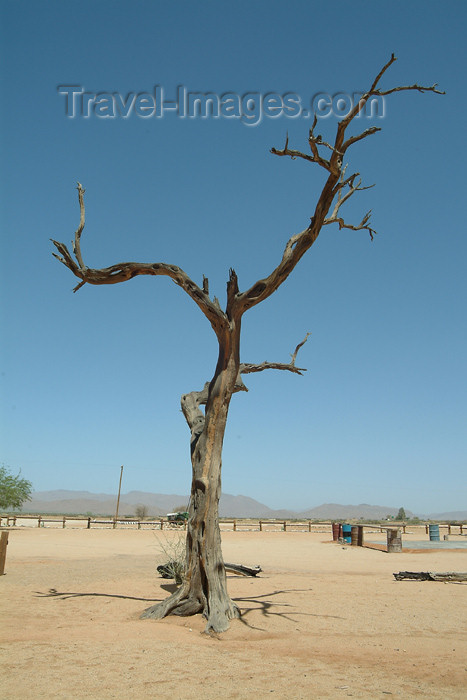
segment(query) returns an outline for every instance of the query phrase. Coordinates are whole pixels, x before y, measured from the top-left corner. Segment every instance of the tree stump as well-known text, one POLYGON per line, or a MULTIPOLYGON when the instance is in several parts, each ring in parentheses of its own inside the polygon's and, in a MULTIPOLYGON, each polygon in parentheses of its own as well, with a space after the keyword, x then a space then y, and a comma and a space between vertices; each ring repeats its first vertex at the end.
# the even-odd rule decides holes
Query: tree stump
POLYGON ((400 529, 387 529, 387 553, 398 553, 402 552, 402 539, 400 535, 400 529))

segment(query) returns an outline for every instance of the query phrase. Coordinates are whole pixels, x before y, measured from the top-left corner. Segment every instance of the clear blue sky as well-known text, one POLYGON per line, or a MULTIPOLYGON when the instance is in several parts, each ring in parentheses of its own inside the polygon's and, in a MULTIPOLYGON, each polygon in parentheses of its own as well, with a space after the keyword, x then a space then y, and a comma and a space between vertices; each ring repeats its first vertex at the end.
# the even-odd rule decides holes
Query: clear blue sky
MULTIPOLYGON (((400 93, 387 99, 385 117, 364 122, 384 130, 350 149, 347 160, 374 188, 353 198, 344 214, 355 224, 370 207, 378 237, 328 226, 281 290, 244 317, 242 361, 285 361, 307 331, 313 332, 298 361, 309 370, 304 377, 270 372, 246 378, 250 392, 233 397, 224 450, 223 491, 251 496, 273 507, 301 509, 325 502, 385 504, 425 513, 466 508, 466 340, 465 129, 466 117, 465 40, 467 7, 464 3, 259 1, 209 2, 2 0, 1 319, 2 461, 32 480, 35 490, 64 489, 116 492, 121 463, 125 466, 122 489, 187 494, 190 484, 189 433, 180 410, 179 395, 202 386, 213 374, 217 352, 214 334, 201 312, 179 288, 165 278, 139 278, 125 284, 70 291, 78 280, 52 257, 51 237, 69 243, 78 224, 77 179, 86 187, 87 222, 81 243, 86 264, 95 268, 126 260, 176 263, 198 282, 208 275, 212 292, 224 302, 229 267, 234 267, 243 290, 278 264, 286 240, 307 225, 326 174, 315 166, 270 155, 270 146, 282 147, 287 131, 293 147, 307 149, 309 118, 266 118, 253 127, 238 119, 181 119, 171 112, 162 118, 67 118, 58 85, 81 85, 87 92, 150 93, 160 84, 172 100, 179 84, 191 91, 222 93, 297 93, 305 101, 317 93, 364 91, 393 51, 398 58, 382 85, 439 83, 448 95, 400 93)), ((318 126, 325 139, 332 139, 337 121, 332 115, 318 126)))

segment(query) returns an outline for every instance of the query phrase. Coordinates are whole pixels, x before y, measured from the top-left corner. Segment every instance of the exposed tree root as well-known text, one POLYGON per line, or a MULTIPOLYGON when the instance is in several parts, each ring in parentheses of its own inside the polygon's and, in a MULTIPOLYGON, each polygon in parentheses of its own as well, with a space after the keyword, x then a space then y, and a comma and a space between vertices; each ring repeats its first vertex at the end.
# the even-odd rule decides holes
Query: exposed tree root
POLYGON ((219 600, 217 596, 212 598, 210 605, 204 600, 198 598, 185 591, 183 586, 165 600, 144 610, 140 617, 142 619, 162 619, 168 615, 189 616, 202 613, 207 621, 205 632, 211 632, 220 633, 225 631, 229 628, 231 619, 239 618, 241 614, 237 605, 229 598, 225 600, 219 600))

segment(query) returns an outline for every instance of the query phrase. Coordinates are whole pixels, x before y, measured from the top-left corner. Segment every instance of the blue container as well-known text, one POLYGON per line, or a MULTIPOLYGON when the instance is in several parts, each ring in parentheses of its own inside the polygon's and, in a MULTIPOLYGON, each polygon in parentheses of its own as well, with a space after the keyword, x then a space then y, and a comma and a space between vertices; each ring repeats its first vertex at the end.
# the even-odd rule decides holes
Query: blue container
POLYGON ((430 541, 440 541, 439 526, 438 524, 430 524, 429 527, 429 537, 430 541))
POLYGON ((351 544, 351 525, 347 524, 343 524, 342 527, 343 534, 343 538, 345 542, 351 544))

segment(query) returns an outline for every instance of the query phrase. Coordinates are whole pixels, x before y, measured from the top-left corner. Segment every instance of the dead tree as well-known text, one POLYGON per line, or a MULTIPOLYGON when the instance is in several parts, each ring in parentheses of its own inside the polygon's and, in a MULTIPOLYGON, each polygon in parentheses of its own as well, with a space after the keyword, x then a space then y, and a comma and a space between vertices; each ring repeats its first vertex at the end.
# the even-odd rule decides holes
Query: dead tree
POLYGON ((201 288, 178 266, 159 262, 153 263, 123 262, 101 269, 88 268, 85 264, 81 252, 80 241, 85 222, 84 189, 78 182, 80 222, 73 241, 73 256, 62 242, 53 241, 58 252, 53 254, 81 280, 74 291, 86 284, 99 285, 125 282, 139 275, 168 276, 189 295, 209 321, 218 340, 218 360, 212 379, 201 391, 189 393, 182 397, 182 408, 191 432, 192 487, 187 537, 187 574, 183 585, 170 597, 145 611, 143 617, 161 618, 169 614, 186 615, 201 613, 207 618, 206 631, 222 632, 229 627, 229 620, 240 615, 238 608, 228 595, 218 519, 218 504, 221 488, 221 454, 230 401, 235 392, 244 389, 242 374, 271 368, 295 371, 295 355, 288 365, 265 363, 261 365, 242 365, 240 361, 241 318, 246 311, 270 297, 287 279, 304 254, 310 249, 324 226, 335 223, 341 228, 367 231, 372 239, 375 232, 370 223, 369 211, 357 226, 346 222, 341 213, 342 206, 357 192, 364 189, 359 173, 347 174, 344 159, 350 147, 381 130, 375 126, 355 135, 347 135, 348 128, 363 109, 370 98, 405 90, 440 93, 436 85, 425 87, 416 84, 383 90, 379 88, 380 80, 396 59, 393 54, 377 75, 369 89, 338 124, 333 143, 328 143, 315 133, 317 119, 316 114, 308 137, 309 153, 290 149, 287 137, 283 149, 270 149, 274 155, 303 159, 322 169, 326 179, 307 226, 288 240, 279 263, 266 278, 260 279, 248 289, 241 291, 235 271, 231 268, 228 281, 226 307, 222 309, 218 300, 210 298, 208 280, 204 277, 201 288))

